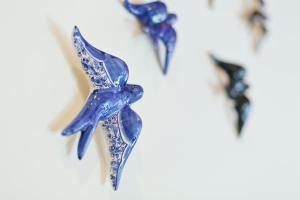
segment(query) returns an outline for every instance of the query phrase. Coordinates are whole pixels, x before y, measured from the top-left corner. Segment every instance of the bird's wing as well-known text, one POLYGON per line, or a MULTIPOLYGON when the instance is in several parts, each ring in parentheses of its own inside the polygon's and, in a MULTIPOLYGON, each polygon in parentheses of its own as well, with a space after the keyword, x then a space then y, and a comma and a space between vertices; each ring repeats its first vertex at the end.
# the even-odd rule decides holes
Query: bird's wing
POLYGON ((164 21, 166 19, 168 11, 167 10, 166 4, 160 1, 148 2, 150 3, 136 4, 130 3, 129 0, 125 0, 124 3, 125 8, 131 13, 141 19, 144 23, 147 22, 151 17, 153 21, 157 23, 164 21))
POLYGON ((87 42, 80 33, 79 29, 75 25, 73 35, 73 39, 74 45, 83 67, 84 71, 88 74, 89 78, 93 85, 97 89, 104 89, 114 87, 123 87, 126 83, 128 79, 128 68, 126 63, 121 59, 106 53, 102 51, 97 49, 87 42))
POLYGON ((110 176, 112 183, 114 189, 117 190, 122 172, 124 166, 137 140, 141 130, 142 126, 142 121, 140 117, 128 106, 126 106, 119 112, 105 121, 102 125, 107 135, 108 140, 109 144, 109 148, 110 154, 112 158, 111 163, 111 174, 110 176))
POLYGON ((232 81, 232 79, 236 80, 240 80, 244 79, 246 72, 245 68, 240 65, 232 63, 225 62, 220 60, 213 55, 211 53, 210 56, 213 61, 217 66, 225 71, 231 80, 229 81, 232 81))
POLYGON ((166 50, 165 56, 165 60, 163 68, 163 73, 165 74, 167 73, 171 58, 172 58, 175 48, 176 44, 177 36, 175 29, 170 25, 169 24, 167 31, 165 33, 164 38, 163 36, 162 40, 165 46, 166 50))
POLYGON ((235 108, 238 115, 238 119, 237 128, 238 134, 241 135, 242 130, 247 120, 251 109, 251 105, 250 100, 245 96, 243 95, 241 96, 235 100, 235 108))

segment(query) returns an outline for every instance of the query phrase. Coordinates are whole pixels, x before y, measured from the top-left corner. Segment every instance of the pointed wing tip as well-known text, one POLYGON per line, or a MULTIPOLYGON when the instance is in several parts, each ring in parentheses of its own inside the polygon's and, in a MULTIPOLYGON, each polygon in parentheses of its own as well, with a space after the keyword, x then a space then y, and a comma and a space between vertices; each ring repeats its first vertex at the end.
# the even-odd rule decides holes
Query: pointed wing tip
POLYGON ((119 187, 120 178, 120 174, 118 173, 114 175, 111 175, 111 179, 112 187, 114 191, 117 191, 119 187))
POLYGON ((81 36, 81 34, 79 28, 75 25, 73 29, 73 36, 81 36))
POLYGON ((242 128, 244 127, 238 127, 237 132, 237 137, 240 138, 241 138, 242 134, 242 128))
POLYGON ((75 25, 73 29, 75 33, 76 32, 80 32, 78 26, 75 25))
POLYGON ((112 186, 115 191, 117 191, 119 187, 121 178, 122 176, 124 167, 134 146, 134 144, 131 146, 126 148, 128 148, 128 149, 124 151, 124 154, 122 159, 120 163, 116 163, 116 165, 115 166, 111 165, 111 178, 112 186))
POLYGON ((238 138, 241 138, 243 131, 246 121, 241 122, 240 120, 237 125, 237 132, 238 138))
POLYGON ((73 38, 76 37, 78 37, 85 42, 86 42, 79 29, 75 24, 73 31, 73 38))
POLYGON ((120 188, 119 187, 121 178, 123 170, 124 165, 125 163, 121 164, 120 164, 119 168, 116 174, 112 175, 112 180, 111 178, 112 184, 112 186, 115 192, 116 191, 120 188))
POLYGON ((208 51, 208 55, 211 60, 212 60, 215 65, 218 65, 219 61, 215 55, 213 53, 209 52, 208 51))
POLYGON ((164 66, 166 67, 163 69, 163 75, 167 75, 168 70, 166 68, 168 67, 164 66))
POLYGON ((116 185, 113 185, 113 190, 116 191, 118 190, 119 186, 119 184, 117 182, 116 185))

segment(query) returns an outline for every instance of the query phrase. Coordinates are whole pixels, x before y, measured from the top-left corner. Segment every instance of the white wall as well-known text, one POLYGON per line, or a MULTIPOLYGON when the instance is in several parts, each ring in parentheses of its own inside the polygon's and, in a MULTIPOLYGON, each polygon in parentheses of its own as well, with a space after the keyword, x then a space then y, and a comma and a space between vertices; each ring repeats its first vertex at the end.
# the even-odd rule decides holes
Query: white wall
POLYGON ((167 78, 161 74, 149 40, 140 31, 136 20, 125 11, 118 0, 53 0, 49 1, 33 0, 1 0, 0 13, 1 34, 0 43, 1 66, 0 79, 0 89, 2 93, 0 108, 1 131, 0 150, 0 199, 6 200, 23 199, 37 200, 70 199, 74 200, 91 199, 118 199, 143 200, 164 199, 247 200, 284 199, 295 200, 300 198, 300 134, 299 130, 300 104, 299 86, 300 82, 299 53, 300 49, 299 40, 300 33, 299 22, 299 1, 293 0, 285 1, 277 0, 267 1, 267 11, 270 16, 269 26, 270 32, 257 55, 251 50, 250 35, 246 25, 240 20, 239 15, 242 4, 241 0, 222 1, 217 0, 214 10, 209 10, 205 0, 167 0, 170 10, 179 14, 179 20, 176 26, 179 37, 178 46, 167 78), (107 174, 107 153, 104 136, 100 129, 89 148, 87 155, 82 161, 78 161, 76 155, 77 137, 67 138, 61 136, 60 132, 81 108, 89 91, 89 86, 81 69, 72 47, 71 38, 72 29, 75 24, 79 26, 85 37, 98 48, 123 58, 131 68, 129 82, 143 85, 145 92, 143 99, 135 104, 134 108, 142 117, 144 125, 140 138, 126 166, 119 191, 115 192, 111 189, 107 174), (223 58, 245 64, 248 70, 248 82, 252 85, 249 95, 253 101, 253 109, 242 139, 238 140, 234 132, 234 121, 230 117, 232 113, 225 94, 216 90, 219 84, 215 69, 207 57, 207 51, 212 51, 223 58))

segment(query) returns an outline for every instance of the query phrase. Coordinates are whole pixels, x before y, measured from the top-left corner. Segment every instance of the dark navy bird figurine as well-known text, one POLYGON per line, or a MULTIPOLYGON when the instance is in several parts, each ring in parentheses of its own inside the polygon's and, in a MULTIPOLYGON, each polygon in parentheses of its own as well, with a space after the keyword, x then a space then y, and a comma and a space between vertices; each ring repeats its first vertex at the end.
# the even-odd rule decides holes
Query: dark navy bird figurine
POLYGON ((250 110, 251 105, 249 100, 245 95, 246 90, 250 87, 244 81, 244 80, 246 72, 245 68, 239 65, 234 64, 230 63, 224 62, 218 59, 213 55, 210 55, 211 58, 215 65, 225 71, 229 79, 229 82, 225 87, 228 97, 234 101, 235 107, 238 117, 237 131, 239 136, 241 135, 242 129, 247 120, 250 110))
POLYGON ((143 88, 138 85, 127 84, 128 76, 128 68, 125 62, 118 58, 95 48, 84 39, 76 26, 73 33, 73 41, 79 58, 85 71, 94 87, 94 89, 88 98, 83 108, 74 120, 70 123, 68 127, 63 130, 62 135, 69 136, 79 132, 81 133, 78 146, 78 157, 81 161, 85 153, 97 126, 101 122, 107 136, 109 144, 109 149, 111 157, 111 179, 114 190, 117 190, 122 172, 124 166, 137 140, 142 128, 142 119, 131 109, 130 105, 139 100, 143 95, 143 88))
POLYGON ((151 39, 153 43, 155 50, 158 50, 158 41, 162 41, 165 46, 166 50, 165 57, 165 61, 163 65, 163 73, 165 74, 167 73, 171 58, 175 49, 177 36, 175 29, 171 26, 177 21, 177 17, 175 14, 169 13, 165 4, 160 1, 156 1, 148 3, 142 4, 133 4, 128 1, 130 0, 124 0, 124 4, 125 8, 139 20, 143 27, 144 31, 151 39))

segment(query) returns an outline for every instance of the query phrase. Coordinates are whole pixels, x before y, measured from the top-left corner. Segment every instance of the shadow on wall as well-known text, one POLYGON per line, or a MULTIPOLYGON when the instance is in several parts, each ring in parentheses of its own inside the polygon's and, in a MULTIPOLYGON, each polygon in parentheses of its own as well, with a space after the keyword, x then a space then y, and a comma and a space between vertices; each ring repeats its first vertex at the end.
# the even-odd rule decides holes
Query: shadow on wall
MULTIPOLYGON (((60 132, 67 126, 80 111, 84 104, 85 100, 88 96, 90 92, 91 87, 87 78, 85 74, 81 68, 81 64, 73 48, 71 40, 62 33, 56 23, 49 19, 48 20, 49 28, 61 49, 64 56, 70 68, 72 73, 76 80, 77 86, 79 89, 79 94, 76 95, 71 103, 51 122, 49 127, 51 131, 55 132, 59 131, 60 132)), ((104 140, 103 134, 104 134, 100 126, 99 126, 95 132, 94 136, 98 155, 101 165, 101 175, 100 179, 102 185, 106 182, 109 171, 109 167, 108 151, 105 151, 106 143, 104 140)), ((61 138, 67 140, 66 147, 66 151, 69 155, 73 148, 76 140, 76 135, 66 137, 61 138)))

